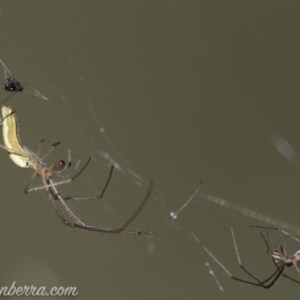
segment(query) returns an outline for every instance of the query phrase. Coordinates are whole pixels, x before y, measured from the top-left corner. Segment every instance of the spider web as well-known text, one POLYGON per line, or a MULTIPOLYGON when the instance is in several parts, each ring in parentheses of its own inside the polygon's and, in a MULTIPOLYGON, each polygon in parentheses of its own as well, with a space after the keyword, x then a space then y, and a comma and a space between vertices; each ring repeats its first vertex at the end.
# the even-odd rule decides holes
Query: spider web
MULTIPOLYGON (((8 244, 3 250, 1 281, 8 286, 15 279, 21 284, 76 285, 83 298, 95 295, 111 299, 120 299, 124 294, 133 299, 184 299, 198 299, 202 296, 211 299, 251 299, 263 292, 232 281, 196 242, 190 231, 236 276, 245 276, 239 269, 229 227, 234 228, 242 262, 261 278, 267 277, 274 269, 257 230, 250 229, 248 225, 267 225, 284 228, 295 234, 299 233, 297 202, 299 165, 298 118, 293 112, 300 106, 292 100, 297 94, 298 81, 289 74, 292 63, 277 51, 272 52, 275 57, 267 57, 271 47, 262 36, 247 39, 266 48, 256 59, 267 70, 266 62, 284 73, 270 85, 259 74, 243 57, 248 47, 241 37, 242 49, 239 58, 244 64, 242 69, 223 58, 217 39, 224 42, 224 53, 235 51, 226 44, 218 30, 224 22, 222 13, 212 29, 212 37, 204 29, 207 22, 205 10, 167 0, 159 4, 100 4, 93 10, 95 3, 81 4, 75 1, 63 3, 43 1, 37 5, 32 2, 34 13, 24 4, 12 8, 8 2, 2 5, 3 23, 19 24, 3 34, 3 40, 10 41, 12 36, 19 37, 5 46, 0 57, 3 69, 3 78, 14 77, 24 85, 25 91, 16 94, 7 104, 16 108, 22 143, 35 150, 40 139, 63 144, 46 159, 50 164, 67 157, 67 149, 71 150, 73 166, 80 158, 83 164, 90 156, 93 160, 83 174, 72 184, 60 187, 60 193, 70 196, 86 196, 100 192, 113 164, 115 170, 104 199, 99 201, 69 204, 85 222, 111 227, 121 226, 134 211, 146 194, 150 179, 154 179, 154 189, 149 202, 130 228, 149 229, 162 221, 189 199, 190 203, 173 222, 153 237, 113 236, 66 229, 51 210, 45 194, 40 192, 25 196, 21 187, 31 174, 17 168, 2 154, 3 168, 9 177, 6 190, 2 187, 3 199, 3 224, 7 224, 2 233, 8 244), (20 23, 34 38, 20 37, 20 23), (26 20, 33 18, 38 26, 31 26, 26 20), (205 182, 198 192, 198 185, 202 178, 205 182), (245 69, 252 70, 255 76, 249 76, 245 69), (276 92, 268 94, 275 86, 276 92)), ((223 4, 227 15, 246 32, 249 25, 239 20, 239 15, 248 16, 242 7, 230 3, 229 7, 223 4)), ((288 244, 289 253, 294 253, 299 246, 275 232, 269 232, 270 245, 288 244)), ((268 291, 270 299, 279 299, 287 289, 278 290, 278 285, 287 286, 295 293, 298 286, 280 278, 274 289, 268 291)), ((238 36, 237 26, 224 25, 225 35, 234 46, 233 36, 238 36)), ((207 15, 211 17, 216 10, 207 5, 207 15)), ((47 143, 42 152, 47 153, 47 143)))

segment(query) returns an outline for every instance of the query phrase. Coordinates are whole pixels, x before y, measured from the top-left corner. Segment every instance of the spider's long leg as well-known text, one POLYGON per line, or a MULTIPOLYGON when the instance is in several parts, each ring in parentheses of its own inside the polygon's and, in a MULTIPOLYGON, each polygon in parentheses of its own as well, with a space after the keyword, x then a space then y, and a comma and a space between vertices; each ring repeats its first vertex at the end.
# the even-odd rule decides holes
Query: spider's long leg
POLYGON ((111 167, 109 176, 103 189, 100 194, 95 195, 87 197, 73 197, 71 196, 63 197, 64 200, 76 200, 74 201, 81 200, 92 200, 101 199, 103 196, 110 182, 112 176, 113 170, 113 164, 111 167))
MULTIPOLYGON (((265 280, 261 281, 249 272, 242 266, 239 254, 237 253, 238 259, 239 264, 243 271, 244 271, 251 277, 257 281, 258 282, 253 282, 242 279, 232 275, 224 265, 213 255, 211 251, 206 248, 195 235, 192 231, 191 233, 192 235, 195 239, 202 247, 208 254, 224 271, 228 276, 237 281, 256 286, 262 287, 267 289, 271 287, 277 280, 282 273, 285 267, 285 265, 283 265, 281 269, 276 269, 276 271, 269 277, 265 280), (272 282, 267 285, 263 285, 267 282, 273 278, 275 275, 275 277, 272 281, 272 282)), ((235 238, 234 233, 232 228, 231 228, 233 240, 234 240, 235 250, 238 251, 237 250, 235 238)))
POLYGON ((299 243, 300 243, 300 239, 294 236, 290 233, 283 229, 275 227, 258 226, 253 225, 249 227, 258 228, 259 228, 271 230, 275 230, 280 232, 286 236, 291 238, 299 243))
MULTIPOLYGON (((59 141, 54 143, 51 146, 41 159, 42 161, 47 157, 48 157, 51 152, 58 146, 62 143, 59 141)), ((45 140, 41 140, 38 145, 38 149, 37 152, 38 156, 40 155, 41 145, 46 142, 45 140)))
MULTIPOLYGON (((64 201, 63 197, 61 197, 56 188, 51 183, 53 182, 50 180, 45 182, 48 183, 46 184, 51 186, 51 187, 48 191, 50 198, 51 201, 54 206, 55 209, 61 219, 64 223, 66 225, 70 227, 77 227, 89 230, 105 232, 111 232, 115 233, 126 232, 125 229, 136 217, 142 209, 148 200, 151 194, 151 191, 153 187, 153 182, 151 181, 146 195, 144 199, 141 204, 132 216, 122 227, 113 229, 108 229, 108 231, 104 228, 86 224, 79 219, 72 211, 67 205, 64 201), (76 221, 78 224, 75 223, 73 224, 67 221, 65 217, 63 215, 59 210, 54 200, 55 199, 59 200, 61 204, 66 211, 72 219, 76 221), (107 231, 102 231, 105 230, 107 231)), ((106 189, 107 185, 107 183, 105 187, 104 189, 106 189)), ((136 231, 135 234, 139 234, 136 231)))
MULTIPOLYGON (((239 265, 241 269, 251 277, 256 280, 259 284, 260 285, 262 285, 270 280, 275 276, 276 276, 277 272, 281 274, 285 266, 284 265, 279 268, 279 267, 276 263, 276 268, 275 272, 271 274, 268 278, 262 281, 256 276, 247 270, 242 264, 238 250, 238 249, 234 233, 233 229, 231 226, 231 230, 234 246, 238 260, 239 265)), ((262 234, 262 236, 266 244, 268 251, 270 251, 269 245, 267 241, 264 237, 262 234)), ((232 278, 239 281, 246 282, 248 281, 246 281, 241 280, 238 278, 233 276, 232 278)), ((278 278, 280 275, 277 277, 278 278)), ((254 285, 256 285, 255 283, 254 285)), ((274 262, 275 264, 275 261, 274 262)))
MULTIPOLYGON (((29 187, 29 185, 27 184, 24 191, 26 193, 30 193, 39 190, 47 189, 53 187, 51 186, 56 186, 65 184, 69 183, 73 181, 83 172, 90 162, 91 158, 89 158, 83 167, 82 167, 78 173, 77 173, 72 177, 65 180, 64 180, 57 182, 52 182, 52 184, 46 184, 41 186, 33 187, 29 187)), ((36 172, 35 173, 36 175, 36 172)))
POLYGON ((286 277, 284 278, 290 279, 290 280, 295 282, 299 284, 300 284, 300 281, 297 280, 285 274, 282 274, 282 276, 286 277))
MULTIPOLYGON (((232 276, 232 279, 245 283, 256 286, 259 286, 263 288, 267 289, 273 286, 273 285, 278 279, 282 273, 285 267, 285 264, 280 270, 276 269, 276 271, 267 279, 263 281, 258 281, 257 283, 248 281, 243 279, 238 278, 234 276, 232 276), (269 283, 270 284, 264 285, 267 281, 271 280, 274 276, 276 277, 269 283), (277 274, 276 276, 274 275, 277 274)), ((251 276, 249 272, 246 273, 250 275, 250 276, 254 278, 255 277, 251 276)), ((244 271, 244 268, 243 269, 244 271)))
POLYGON ((153 187, 153 182, 151 179, 148 190, 143 200, 132 216, 131 216, 119 230, 119 232, 121 232, 125 230, 128 226, 128 225, 132 223, 132 222, 137 216, 141 211, 142 210, 149 199, 151 195, 153 187))
MULTIPOLYGON (((278 270, 280 270, 280 267, 282 266, 279 265, 271 254, 272 254, 271 248, 267 240, 264 235, 260 232, 260 234, 263 239, 265 243, 267 248, 267 252, 270 256, 272 261, 278 270)), ((287 252, 283 253, 283 255, 288 255, 285 253, 287 252)))
POLYGON ((115 229, 111 228, 104 228, 91 225, 85 225, 70 209, 64 202, 62 198, 61 198, 59 194, 55 194, 51 189, 48 189, 48 194, 51 202, 58 216, 63 223, 68 227, 73 228, 77 228, 95 231, 105 233, 115 233, 115 234, 119 233, 119 231, 115 229), (55 200, 57 200, 56 196, 58 199, 63 206, 66 210, 77 223, 73 223, 68 221, 64 215, 60 210, 58 207, 58 202, 55 200))
MULTIPOLYGON (((151 235, 173 220, 174 219, 172 216, 168 218, 154 229, 146 230, 130 230, 125 228, 130 224, 140 211, 148 200, 150 196, 152 188, 152 183, 150 183, 147 193, 144 199, 141 204, 130 219, 123 226, 119 228, 110 228, 98 226, 97 225, 87 224, 80 220, 75 214, 67 205, 64 200, 57 191, 48 191, 49 197, 54 208, 57 214, 63 223, 67 226, 73 228, 78 228, 86 230, 94 231, 98 232, 116 234, 122 233, 122 234, 145 235, 151 235), (73 223, 67 220, 62 212, 59 210, 57 201, 54 200, 59 200, 60 203, 73 220, 76 220, 76 223, 73 223)), ((189 202, 194 198, 200 187, 200 186, 187 201, 176 211, 175 215, 178 215, 179 212, 188 205, 189 202)))
POLYGON ((68 226, 66 223, 66 219, 63 214, 64 213, 61 213, 57 205, 54 200, 59 200, 61 204, 72 219, 76 222, 82 226, 84 226, 84 224, 71 210, 65 203, 58 192, 51 179, 50 179, 46 181, 45 180, 45 185, 50 185, 51 187, 47 189, 49 197, 55 209, 55 210, 62 221, 68 226))

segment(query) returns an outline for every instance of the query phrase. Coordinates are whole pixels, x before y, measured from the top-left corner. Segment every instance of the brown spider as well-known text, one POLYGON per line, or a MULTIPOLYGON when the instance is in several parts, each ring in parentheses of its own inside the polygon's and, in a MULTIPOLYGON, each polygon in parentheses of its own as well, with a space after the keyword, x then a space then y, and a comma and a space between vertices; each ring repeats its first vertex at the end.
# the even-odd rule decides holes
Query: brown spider
MULTIPOLYGON (((2 106, 2 122, 4 145, 0 145, 0 147, 6 150, 15 164, 22 168, 30 168, 34 170, 33 174, 30 181, 36 176, 40 178, 43 183, 43 186, 31 187, 28 183, 25 187, 25 193, 28 193, 44 189, 47 193, 52 204, 60 220, 67 226, 72 228, 76 228, 105 233, 115 234, 152 235, 176 217, 188 204, 198 190, 174 213, 169 217, 152 229, 138 230, 133 230, 127 229, 128 225, 136 218, 148 200, 151 194, 153 186, 153 182, 151 181, 147 192, 143 200, 131 217, 127 220, 123 226, 116 228, 103 227, 96 225, 88 224, 81 220, 77 216, 69 207, 66 203, 66 200, 93 200, 102 198, 109 184, 113 170, 112 165, 109 176, 100 194, 87 197, 69 197, 63 196, 57 191, 57 186, 69 183, 73 181, 83 172, 90 162, 90 157, 85 164, 75 175, 71 176, 73 174, 63 175, 62 173, 71 166, 71 153, 68 149, 68 161, 61 160, 57 163, 49 166, 44 162, 44 158, 48 156, 51 151, 61 143, 59 142, 54 144, 42 158, 39 154, 41 142, 37 154, 30 150, 20 142, 18 126, 14 109, 8 106, 2 106), (56 182, 53 181, 53 177, 58 174, 64 178, 63 180, 56 182), (73 221, 69 221, 59 207, 62 207, 73 221)), ((80 159, 75 166, 74 171, 79 167, 80 159)))

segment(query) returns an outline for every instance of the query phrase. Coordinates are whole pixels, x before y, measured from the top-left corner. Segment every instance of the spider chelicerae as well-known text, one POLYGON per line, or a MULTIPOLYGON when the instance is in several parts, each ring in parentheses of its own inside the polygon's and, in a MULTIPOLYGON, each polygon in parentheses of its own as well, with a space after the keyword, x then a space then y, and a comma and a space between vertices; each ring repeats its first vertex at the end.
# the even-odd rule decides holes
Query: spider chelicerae
POLYGON ((37 154, 30 150, 20 142, 18 125, 15 111, 12 107, 3 105, 2 108, 2 124, 4 145, 0 145, 0 147, 6 150, 15 164, 22 168, 31 168, 34 172, 25 188, 25 193, 30 193, 39 190, 46 190, 49 198, 60 220, 67 226, 71 228, 76 228, 105 233, 115 234, 152 235, 172 220, 183 210, 193 197, 189 198, 176 212, 152 229, 140 230, 133 230, 127 229, 128 225, 136 218, 148 200, 151 194, 153 186, 153 182, 151 180, 147 192, 142 202, 130 218, 126 221, 124 225, 118 228, 101 227, 96 225, 88 224, 80 219, 69 207, 66 202, 72 200, 93 200, 102 198, 110 182, 113 171, 113 166, 111 167, 109 176, 100 194, 87 197, 68 197, 61 195, 57 189, 58 186, 72 182, 83 172, 90 162, 90 157, 82 168, 78 171, 80 160, 77 163, 74 169, 75 174, 71 173, 63 176, 63 172, 71 166, 71 153, 68 149, 68 161, 61 160, 55 164, 49 166, 44 161, 51 151, 58 146, 60 142, 54 143, 44 156, 40 158, 40 146, 43 141, 40 142, 37 154), (37 187, 32 187, 28 184, 36 177, 40 178, 43 184, 37 187), (61 181, 54 182, 52 178, 56 175, 60 175, 64 177, 61 181), (70 216, 70 221, 65 215, 61 208, 70 216))

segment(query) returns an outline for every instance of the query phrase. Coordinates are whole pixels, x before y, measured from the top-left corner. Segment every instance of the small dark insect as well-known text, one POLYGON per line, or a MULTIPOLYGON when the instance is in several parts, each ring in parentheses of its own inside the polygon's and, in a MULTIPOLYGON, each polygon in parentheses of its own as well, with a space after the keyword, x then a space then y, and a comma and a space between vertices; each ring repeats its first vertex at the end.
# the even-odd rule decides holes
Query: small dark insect
POLYGON ((16 92, 23 91, 23 87, 21 86, 20 81, 19 83, 16 79, 12 78, 9 78, 5 80, 4 87, 6 91, 12 92, 16 92))

